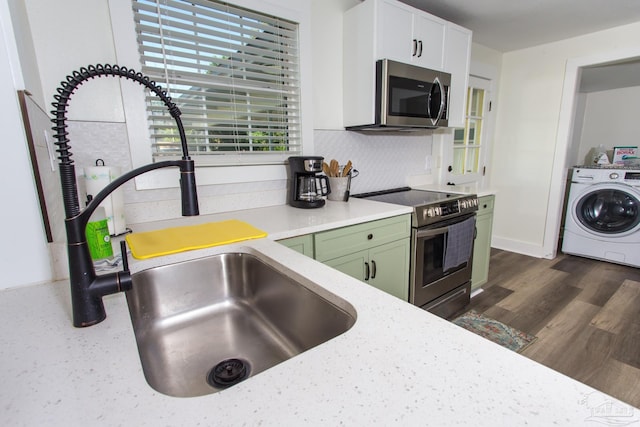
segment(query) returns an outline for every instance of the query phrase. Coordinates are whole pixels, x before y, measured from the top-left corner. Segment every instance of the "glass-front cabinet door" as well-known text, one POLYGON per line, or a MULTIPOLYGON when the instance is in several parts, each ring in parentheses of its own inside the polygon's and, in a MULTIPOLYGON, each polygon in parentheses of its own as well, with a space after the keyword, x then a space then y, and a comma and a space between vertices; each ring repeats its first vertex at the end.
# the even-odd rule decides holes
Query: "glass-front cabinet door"
POLYGON ((449 168, 448 180, 457 184, 478 181, 482 178, 484 171, 484 163, 483 158, 488 145, 486 138, 487 132, 487 115, 489 111, 489 97, 490 81, 471 76, 469 82, 468 93, 465 114, 465 127, 454 129, 452 161, 449 168))

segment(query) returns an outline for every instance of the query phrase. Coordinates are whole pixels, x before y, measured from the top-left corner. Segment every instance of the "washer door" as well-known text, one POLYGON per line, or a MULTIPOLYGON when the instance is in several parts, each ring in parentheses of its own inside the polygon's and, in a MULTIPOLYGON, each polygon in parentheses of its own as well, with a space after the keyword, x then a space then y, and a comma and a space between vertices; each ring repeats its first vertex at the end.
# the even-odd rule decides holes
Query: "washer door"
POLYGON ((589 187, 576 198, 573 207, 573 214, 578 224, 591 233, 613 237, 618 236, 624 236, 635 232, 640 226, 640 193, 633 188, 624 185, 606 184, 597 184, 589 187))

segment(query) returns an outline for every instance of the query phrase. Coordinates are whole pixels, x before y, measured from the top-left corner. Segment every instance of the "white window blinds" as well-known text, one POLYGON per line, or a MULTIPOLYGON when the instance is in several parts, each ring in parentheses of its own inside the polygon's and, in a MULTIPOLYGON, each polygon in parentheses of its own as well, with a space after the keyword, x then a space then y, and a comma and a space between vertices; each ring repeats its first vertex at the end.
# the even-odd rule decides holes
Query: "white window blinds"
MULTIPOLYGON (((200 163, 249 164, 274 163, 281 162, 290 155, 301 153, 300 96, 297 24, 214 0, 133 0, 134 17, 143 72, 165 88, 181 111, 191 155, 200 163)), ((162 103, 153 96, 147 96, 147 109, 154 157, 180 155, 180 144, 175 123, 162 103)))

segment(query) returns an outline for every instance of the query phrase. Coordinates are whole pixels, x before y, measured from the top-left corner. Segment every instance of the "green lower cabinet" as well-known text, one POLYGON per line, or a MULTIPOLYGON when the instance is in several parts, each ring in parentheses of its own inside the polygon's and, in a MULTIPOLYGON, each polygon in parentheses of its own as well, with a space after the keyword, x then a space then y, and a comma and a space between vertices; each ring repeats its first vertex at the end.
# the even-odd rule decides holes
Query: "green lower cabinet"
POLYGON ((411 219, 410 215, 403 215, 345 227, 279 240, 279 243, 299 252, 403 300, 408 302, 411 219))
POLYGON ((324 263, 348 275, 371 285, 403 300, 408 301, 409 248, 410 243, 409 238, 375 247, 369 250, 365 250, 323 262, 324 263))
POLYGON ((371 277, 368 283, 377 288, 408 302, 409 284, 409 262, 410 238, 402 240, 370 249, 369 254, 369 258, 371 273, 371 277))
POLYGON ((332 260, 326 261, 323 263, 342 272, 361 281, 365 281, 366 268, 366 264, 368 261, 369 255, 369 251, 366 250, 343 256, 332 260))
POLYGON ((315 243, 316 259, 342 272, 408 302, 409 277, 409 252, 411 227, 409 215, 394 217, 315 234, 315 243))
POLYGON ((493 211, 495 196, 492 195, 479 198, 479 208, 476 219, 476 226, 477 232, 474 244, 472 272, 472 290, 478 289, 488 281, 489 265, 491 249, 491 240, 493 217, 493 211))
POLYGON ((309 257, 314 258, 314 243, 313 234, 306 234, 308 235, 296 236, 296 237, 279 240, 277 242, 292 249, 309 257))

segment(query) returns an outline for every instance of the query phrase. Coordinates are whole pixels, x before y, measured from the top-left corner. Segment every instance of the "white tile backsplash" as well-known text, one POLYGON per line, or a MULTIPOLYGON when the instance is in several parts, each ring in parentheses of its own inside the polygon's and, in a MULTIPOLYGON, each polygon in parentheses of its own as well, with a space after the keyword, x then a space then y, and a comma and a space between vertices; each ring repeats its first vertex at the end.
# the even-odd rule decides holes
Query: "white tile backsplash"
POLYGON ((431 171, 427 166, 427 157, 432 157, 433 137, 431 131, 405 132, 359 132, 336 130, 315 130, 314 135, 314 144, 317 155, 323 156, 328 162, 334 158, 344 165, 349 159, 353 162, 354 168, 359 171, 359 176, 352 180, 351 194, 405 186, 410 185, 412 176, 420 176, 429 175, 431 171))
MULTIPOLYGON (((432 156, 433 138, 431 131, 409 132, 350 132, 342 130, 315 130, 314 135, 315 154, 322 156, 328 161, 334 158, 344 165, 350 159, 360 175, 353 179, 351 193, 358 193, 409 185, 417 178, 422 179, 432 173, 427 166, 427 158, 432 156)), ((76 172, 81 176, 83 167, 94 165, 97 158, 103 159, 106 165, 118 166, 124 171, 132 169, 125 123, 86 122, 70 121, 69 126, 69 135, 76 164, 76 172)), ((286 200, 286 180, 272 181, 258 181, 236 184, 200 186, 198 192, 201 213, 205 214, 284 204, 286 200)), ((180 197, 178 188, 136 191, 133 181, 123 185, 126 221, 132 224, 173 218, 180 215, 180 197)), ((78 184, 83 185, 80 178, 78 184)))

